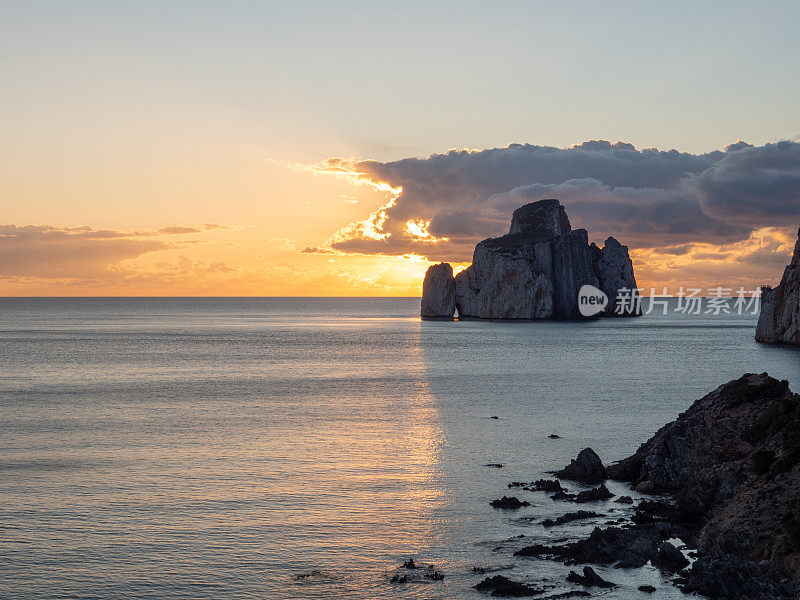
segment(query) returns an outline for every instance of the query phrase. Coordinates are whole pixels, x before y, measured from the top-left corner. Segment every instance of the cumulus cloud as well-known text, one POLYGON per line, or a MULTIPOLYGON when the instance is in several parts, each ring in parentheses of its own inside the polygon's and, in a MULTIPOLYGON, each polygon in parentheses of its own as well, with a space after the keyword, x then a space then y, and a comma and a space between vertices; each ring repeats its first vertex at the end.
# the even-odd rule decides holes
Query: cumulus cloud
POLYGON ((800 218, 800 143, 785 141, 760 147, 748 147, 728 154, 721 161, 690 180, 689 184, 697 193, 702 210, 712 218, 739 223, 752 227, 765 226, 781 226, 797 223, 800 218))
POLYGON ((506 233, 512 210, 524 203, 557 196, 566 207, 574 226, 588 229, 593 240, 612 234, 634 248, 659 249, 695 243, 728 244, 747 239, 753 231, 763 227, 785 227, 800 222, 800 143, 784 142, 757 147, 740 140, 719 151, 697 154, 647 148, 640 150, 628 143, 593 140, 566 149, 518 144, 488 150, 454 150, 424 158, 410 158, 392 162, 333 159, 313 171, 343 174, 392 192, 389 201, 362 221, 344 226, 319 248, 306 248, 306 252, 336 251, 350 253, 394 255, 417 254, 433 260, 468 261, 477 240, 506 233))

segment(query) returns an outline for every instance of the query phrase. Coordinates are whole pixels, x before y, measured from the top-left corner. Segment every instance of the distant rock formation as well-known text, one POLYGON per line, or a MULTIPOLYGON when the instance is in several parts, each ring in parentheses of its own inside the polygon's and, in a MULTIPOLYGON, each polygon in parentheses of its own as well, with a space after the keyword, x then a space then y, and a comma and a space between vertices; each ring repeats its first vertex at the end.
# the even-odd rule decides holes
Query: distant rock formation
POLYGON ((771 343, 782 343, 800 345, 800 230, 798 238, 790 264, 786 267, 781 282, 776 288, 762 287, 761 306, 761 311, 755 335, 757 341, 771 343))
POLYGON ((446 262, 431 266, 427 271, 423 283, 423 290, 421 308, 421 316, 431 318, 452 317, 455 310, 455 283, 452 266, 446 262))
POLYGON ((634 300, 623 305, 616 303, 619 290, 626 289, 633 290, 637 288, 632 262, 629 256, 628 247, 623 245, 613 237, 608 237, 602 250, 592 242, 591 249, 593 261, 593 267, 599 282, 599 287, 609 298, 609 303, 604 311, 607 316, 637 316, 641 314, 641 306, 637 296, 634 300))
MULTIPOLYGON (((624 288, 636 290, 636 283, 628 249, 613 238, 609 238, 602 249, 588 243, 588 235, 585 229, 573 230, 563 207, 557 199, 546 199, 520 207, 514 211, 509 234, 484 240, 475 247, 472 265, 454 277, 455 303, 459 316, 489 319, 577 319, 582 317, 579 308, 579 290, 585 285, 597 286, 609 296, 609 302, 605 310, 607 315, 639 316, 641 312, 636 292, 632 302, 620 307, 616 303, 619 291, 624 288)), ((441 303, 437 297, 445 298, 450 283, 442 263, 429 268, 423 286, 422 317, 445 317, 454 315, 448 304, 441 303)))

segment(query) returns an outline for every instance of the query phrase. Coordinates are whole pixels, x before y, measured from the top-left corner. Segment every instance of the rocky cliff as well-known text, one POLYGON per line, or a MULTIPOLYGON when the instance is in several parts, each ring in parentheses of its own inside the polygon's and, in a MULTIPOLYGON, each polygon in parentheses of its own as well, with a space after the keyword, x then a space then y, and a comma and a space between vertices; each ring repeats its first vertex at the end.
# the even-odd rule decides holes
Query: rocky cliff
POLYGON ((756 331, 756 340, 762 342, 795 344, 800 346, 800 230, 791 263, 786 267, 780 284, 774 289, 767 287, 762 288, 761 311, 756 331))
POLYGON ((697 401, 675 421, 663 427, 632 456, 606 469, 610 478, 629 482, 639 492, 669 494, 675 504, 668 518, 685 526, 698 550, 699 557, 685 576, 685 588, 717 599, 795 598, 800 586, 797 579, 800 574, 800 396, 791 392, 786 381, 777 381, 766 374, 756 375, 749 374, 727 384, 697 401))
MULTIPOLYGON (((475 247, 472 265, 454 277, 456 307, 459 316, 492 319, 581 319, 578 303, 578 292, 583 285, 597 286, 609 296, 606 314, 616 314, 615 303, 619 290, 625 288, 636 289, 636 283, 628 249, 613 238, 609 238, 602 249, 588 243, 588 235, 585 229, 573 230, 563 206, 555 199, 545 199, 519 208, 513 212, 509 234, 484 240, 475 247)), ((423 286, 422 316, 445 317, 450 305, 442 306, 441 314, 431 314, 431 307, 440 308, 434 295, 449 285, 441 265, 434 265, 424 279, 441 278, 440 284, 423 286)), ((641 314, 637 302, 621 313, 628 316, 641 314)))

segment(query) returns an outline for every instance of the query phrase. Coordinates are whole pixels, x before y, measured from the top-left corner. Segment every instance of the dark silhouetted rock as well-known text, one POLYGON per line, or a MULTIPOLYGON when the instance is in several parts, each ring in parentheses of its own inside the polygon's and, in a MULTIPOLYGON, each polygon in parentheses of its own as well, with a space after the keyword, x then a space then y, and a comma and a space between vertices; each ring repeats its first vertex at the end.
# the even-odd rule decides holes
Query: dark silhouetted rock
POLYGON ((621 496, 614 500, 615 503, 626 504, 633 504, 633 498, 630 496, 621 496))
POLYGON ((690 565, 690 562, 679 549, 669 542, 662 542, 658 547, 656 556, 652 561, 653 565, 672 572, 679 571, 690 565))
POLYGON ((605 588, 616 587, 616 584, 603 579, 589 566, 583 568, 583 576, 571 570, 566 579, 570 582, 579 584, 588 587, 600 587, 605 588))
POLYGON ((617 527, 595 528, 588 538, 567 544, 550 546, 538 544, 525 547, 515 552, 515 556, 530 557, 563 561, 567 564, 589 564, 611 565, 621 568, 639 568, 656 556, 659 543, 675 535, 676 529, 664 522, 635 527, 617 527))
POLYGON ((658 589, 651 585, 642 585, 638 587, 638 590, 647 593, 653 593, 658 589))
POLYGON ((535 481, 530 484, 531 491, 541 491, 550 493, 555 492, 562 491, 563 487, 559 481, 555 480, 540 479, 535 481))
POLYGON ((441 263, 428 268, 423 282, 421 306, 421 316, 429 318, 452 318, 455 312, 455 281, 452 266, 447 263, 441 263))
POLYGON ((561 525, 578 520, 582 520, 605 516, 595 512, 580 510, 581 511, 567 513, 555 519, 547 519, 542 522, 542 525, 546 527, 551 527, 561 525))
POLYGON ((556 477, 587 483, 598 483, 606 480, 606 470, 599 456, 590 448, 586 448, 579 453, 577 458, 572 460, 570 464, 562 470, 555 473, 556 477))
POLYGON ((762 287, 761 311, 756 330, 756 340, 760 342, 775 343, 783 343, 800 345, 800 232, 798 232, 799 239, 795 246, 791 262, 786 268, 780 283, 776 288, 762 287))
POLYGON ((515 497, 508 497, 504 496, 500 499, 496 500, 490 502, 490 505, 495 508, 507 510, 513 510, 518 509, 522 507, 530 506, 530 503, 526 501, 521 501, 515 497))
POLYGON ((596 488, 578 493, 573 500, 578 503, 585 503, 602 501, 607 500, 613 497, 613 494, 609 491, 605 485, 602 484, 596 488))
POLYGON ((493 597, 524 597, 540 595, 544 592, 544 590, 536 588, 517 582, 511 580, 501 575, 498 575, 484 579, 474 587, 479 591, 486 592, 490 592, 493 597))

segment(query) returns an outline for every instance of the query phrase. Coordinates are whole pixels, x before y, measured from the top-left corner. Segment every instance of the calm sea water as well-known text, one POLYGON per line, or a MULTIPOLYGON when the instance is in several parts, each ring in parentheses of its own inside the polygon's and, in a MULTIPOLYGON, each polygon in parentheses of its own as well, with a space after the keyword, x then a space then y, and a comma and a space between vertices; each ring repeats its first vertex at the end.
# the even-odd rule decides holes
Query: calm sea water
MULTIPOLYGON (((583 535, 598 521, 547 531, 537 522, 576 508, 534 493, 516 493, 534 505, 511 514, 490 508, 488 502, 503 495, 510 480, 529 481, 562 466, 582 448, 591 445, 608 463, 632 452, 658 428, 711 389, 746 372, 769 372, 800 389, 800 351, 754 343, 754 316, 660 316, 586 323, 421 322, 415 299, 0 299, 0 597, 12 599, 50 598, 267 599, 312 598, 480 598, 470 587, 483 578, 471 568, 509 566, 504 575, 532 583, 547 577, 554 592, 570 590, 564 566, 512 557, 513 550, 529 542, 583 535), (445 573, 444 581, 389 582, 393 570, 410 556, 445 573)), ((683 598, 651 568, 632 571, 598 570, 623 586, 613 597, 636 596, 635 585, 654 583, 659 598, 683 598)), ((624 514, 624 506, 609 504, 596 508, 614 517, 624 514)))

